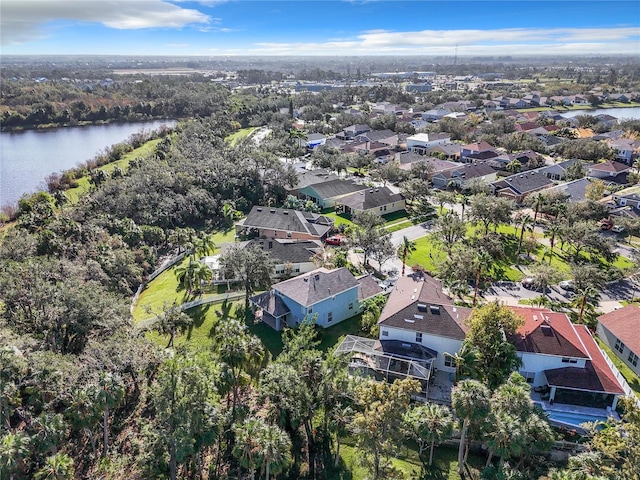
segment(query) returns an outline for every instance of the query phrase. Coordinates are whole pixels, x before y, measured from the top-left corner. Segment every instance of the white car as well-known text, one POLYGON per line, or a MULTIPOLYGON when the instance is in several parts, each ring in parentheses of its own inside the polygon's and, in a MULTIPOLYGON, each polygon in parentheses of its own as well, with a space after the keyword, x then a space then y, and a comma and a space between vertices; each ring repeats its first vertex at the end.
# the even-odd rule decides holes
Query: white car
POLYGON ((568 291, 572 291, 575 289, 575 285, 573 280, 564 280, 566 281, 562 281, 557 285, 564 290, 568 291))

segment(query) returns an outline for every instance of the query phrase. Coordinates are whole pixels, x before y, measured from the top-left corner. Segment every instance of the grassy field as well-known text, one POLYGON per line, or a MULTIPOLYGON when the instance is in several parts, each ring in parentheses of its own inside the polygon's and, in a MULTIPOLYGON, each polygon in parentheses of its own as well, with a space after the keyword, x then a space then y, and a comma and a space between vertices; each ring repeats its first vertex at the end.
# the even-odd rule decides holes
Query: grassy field
MULTIPOLYGON (((185 291, 180 287, 175 274, 175 269, 180 265, 188 261, 188 257, 185 257, 181 262, 166 270, 150 282, 147 285, 139 297, 137 302, 133 310, 133 316, 134 322, 142 320, 150 316, 149 310, 153 313, 160 313, 164 304, 182 304, 195 298, 188 298, 185 291)), ((234 241, 235 229, 224 232, 218 232, 211 236, 217 247, 215 253, 219 253, 221 244, 234 241)), ((203 297, 208 296, 205 293, 203 297)), ((211 293, 217 293, 217 291, 211 293)))
POLYGON ((242 129, 226 137, 225 140, 231 144, 231 146, 235 146, 239 142, 247 137, 256 130, 256 127, 250 127, 248 128, 242 129))
MULTIPOLYGON (((391 213, 382 216, 385 222, 385 227, 390 231, 396 231, 388 228, 392 226, 395 227, 400 224, 404 226, 395 229, 405 228, 408 226, 412 226, 413 224, 409 218, 409 214, 404 210, 391 213)), ((350 215, 337 213, 333 208, 329 208, 322 211, 322 214, 328 217, 333 218, 336 226, 343 225, 349 226, 354 225, 350 215)))
MULTIPOLYGON (((427 479, 434 480, 460 480, 460 476, 457 472, 457 451, 454 447, 444 446, 437 447, 434 451, 434 465, 425 472, 422 472, 422 465, 415 449, 403 445, 400 450, 397 458, 392 459, 393 466, 402 473, 402 478, 409 480, 427 479)), ((335 479, 354 480, 364 480, 369 477, 366 469, 362 467, 359 460, 361 455, 355 445, 355 439, 345 438, 341 446, 340 453, 340 463, 338 471, 330 472, 335 479)), ((479 473, 484 466, 485 457, 470 452, 468 459, 470 469, 475 478, 479 478, 479 473)))
MULTIPOLYGON (((98 170, 102 170, 110 174, 117 166, 126 172, 131 161, 139 157, 145 157, 150 155, 154 152, 157 145, 162 139, 155 139, 147 142, 140 147, 126 154, 120 160, 105 165, 98 168, 98 170)), ((71 203, 77 203, 80 198, 88 192, 91 186, 88 175, 77 180, 78 186, 64 192, 71 203)))
POLYGON ((640 378, 616 355, 610 349, 601 339, 596 337, 596 340, 601 349, 606 353, 620 372, 625 378, 637 397, 640 398, 640 378))

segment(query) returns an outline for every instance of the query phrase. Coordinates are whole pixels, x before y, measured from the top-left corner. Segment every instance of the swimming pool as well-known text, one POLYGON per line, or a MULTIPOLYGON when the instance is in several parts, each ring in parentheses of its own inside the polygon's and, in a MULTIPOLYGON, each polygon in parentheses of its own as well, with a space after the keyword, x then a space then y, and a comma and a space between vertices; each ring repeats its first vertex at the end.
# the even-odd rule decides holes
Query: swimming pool
POLYGON ((569 412, 547 411, 549 420, 565 425, 573 427, 579 427, 582 423, 605 421, 609 418, 607 416, 591 415, 569 412))

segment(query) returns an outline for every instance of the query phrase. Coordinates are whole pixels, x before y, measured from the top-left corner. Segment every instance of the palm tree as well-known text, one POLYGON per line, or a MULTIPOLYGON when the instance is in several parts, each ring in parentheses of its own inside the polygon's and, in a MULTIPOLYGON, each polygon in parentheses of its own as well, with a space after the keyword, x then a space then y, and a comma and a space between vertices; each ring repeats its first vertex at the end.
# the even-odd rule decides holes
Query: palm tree
POLYGON ((260 464, 258 439, 261 432, 266 426, 264 420, 256 418, 248 418, 241 424, 234 424, 233 431, 235 435, 235 445, 232 453, 238 460, 241 466, 249 471, 250 479, 254 480, 256 470, 260 464))
POLYGON ((215 250, 216 245, 211 236, 207 235, 204 235, 195 241, 194 250, 194 255, 197 257, 202 257, 207 255, 211 252, 215 250))
POLYGON ((530 228, 531 228, 532 222, 531 216, 528 214, 524 214, 518 219, 518 223, 516 228, 517 230, 518 225, 521 229, 519 238, 518 249, 517 253, 518 257, 521 253, 522 245, 525 231, 530 228))
POLYGON ((505 166, 506 170, 514 174, 515 174, 519 173, 522 169, 522 163, 516 159, 515 159, 511 161, 505 166))
POLYGON ((258 451, 265 473, 265 480, 270 480, 271 473, 277 474, 284 470, 291 461, 291 441, 287 433, 278 427, 271 425, 267 425, 261 431, 258 437, 258 451))
POLYGON ((548 224, 546 231, 544 232, 544 236, 550 239, 550 243, 549 264, 552 264, 553 252, 556 238, 561 232, 562 227, 561 227, 560 223, 554 221, 548 224))
POLYGON ((455 382, 457 382, 463 378, 476 378, 478 373, 475 365, 478 359, 479 354, 476 348, 467 342, 464 342, 458 352, 452 354, 445 352, 444 355, 451 358, 455 369, 455 382))
POLYGON ((300 149, 302 140, 306 140, 308 137, 306 132, 302 130, 296 128, 292 128, 289 132, 289 138, 294 141, 297 140, 298 146, 300 149))
POLYGON ((489 399, 490 395, 486 386, 475 380, 463 380, 456 385, 452 391, 452 405, 455 412, 458 417, 462 422, 461 435, 458 457, 458 473, 462 475, 464 463, 464 456, 467 432, 471 423, 486 417, 489 413, 490 407, 489 399))
POLYGON ((212 279, 213 274, 210 268, 204 264, 194 259, 190 259, 187 263, 181 265, 175 269, 175 273, 178 280, 184 287, 189 295, 190 294, 199 291, 201 283, 212 279))
POLYGON ((547 198, 545 194, 541 193, 538 193, 533 196, 531 203, 531 205, 534 209, 533 230, 535 227, 540 208, 546 204, 547 198))
POLYGON ((473 306, 477 305, 476 304, 479 287, 479 284, 483 268, 486 270, 492 265, 493 259, 487 252, 483 250, 479 250, 475 258, 477 264, 476 273, 476 279, 474 293, 473 306))
POLYGON ((466 208, 469 204, 469 196, 463 193, 458 196, 459 202, 461 206, 461 218, 464 222, 466 208))
POLYGON ((492 417, 492 427, 487 435, 487 444, 489 449, 489 453, 486 466, 490 465, 492 458, 494 454, 499 456, 501 464, 505 458, 518 455, 522 452, 524 441, 522 429, 519 427, 520 420, 504 413, 501 413, 492 417))
POLYGON ((50 456, 46 459, 45 464, 41 469, 37 471, 34 478, 37 480, 73 480, 75 472, 73 465, 73 459, 67 455, 62 453, 50 456))
POLYGON ((139 323, 136 328, 143 331, 150 330, 155 331, 162 335, 169 335, 169 339, 166 348, 170 348, 174 346, 174 341, 176 333, 183 332, 193 324, 193 319, 188 315, 182 311, 181 307, 176 305, 172 306, 164 305, 164 311, 153 318, 139 323))
POLYGON ((119 376, 105 373, 100 376, 99 382, 99 386, 96 397, 96 403, 103 412, 103 447, 102 456, 105 457, 107 455, 109 443, 109 431, 108 426, 110 410, 118 406, 125 396, 125 390, 123 382, 119 376))
POLYGON ((588 305, 591 310, 595 310, 595 305, 588 303, 588 300, 593 299, 598 299, 599 291, 594 288, 590 286, 584 288, 577 291, 577 298, 579 298, 579 311, 577 323, 583 323, 583 317, 586 309, 588 305))
POLYGON ((429 465, 430 467, 432 464, 434 447, 436 443, 439 443, 450 437, 453 429, 453 420, 447 407, 440 405, 429 403, 424 407, 424 420, 426 428, 428 432, 428 438, 430 442, 429 465))
POLYGON ((402 255, 402 271, 401 275, 404 276, 405 272, 406 260, 409 255, 415 251, 417 247, 415 242, 410 240, 405 236, 403 236, 403 240, 401 245, 402 255))
POLYGON ((340 455, 341 438, 347 431, 348 426, 350 425, 354 414, 353 410, 350 406, 344 407, 340 402, 332 409, 331 418, 329 425, 329 430, 335 434, 336 442, 336 448, 334 460, 334 466, 337 467, 339 463, 340 455))
POLYGON ((29 452, 30 437, 20 432, 15 434, 9 433, 5 434, 0 443, 0 479, 5 475, 8 475, 9 480, 13 480, 15 474, 19 474, 24 468, 24 458, 26 458, 29 452))

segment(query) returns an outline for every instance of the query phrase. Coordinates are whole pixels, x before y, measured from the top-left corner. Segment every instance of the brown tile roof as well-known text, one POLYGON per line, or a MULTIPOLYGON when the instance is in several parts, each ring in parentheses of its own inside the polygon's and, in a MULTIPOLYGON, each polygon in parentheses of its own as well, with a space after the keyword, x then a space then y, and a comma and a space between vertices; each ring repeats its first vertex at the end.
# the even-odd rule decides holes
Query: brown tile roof
POLYGON ((524 323, 510 340, 514 343, 517 351, 577 358, 589 359, 589 354, 579 335, 566 314, 540 308, 532 308, 511 306, 509 308, 524 319, 524 323))
POLYGON ((603 392, 620 395, 624 395, 624 391, 620 385, 598 346, 585 325, 575 325, 575 329, 589 353, 591 360, 586 362, 585 368, 573 367, 546 370, 545 375, 549 385, 582 390, 603 392))
POLYGON ((465 322, 471 313, 471 309, 454 306, 451 298, 443 293, 441 283, 429 276, 422 277, 416 274, 400 278, 393 289, 378 321, 380 325, 411 330, 439 336, 463 340, 468 329, 465 322))
POLYGON ((640 356, 640 307, 633 305, 628 305, 618 310, 616 310, 598 317, 599 322, 608 330, 619 339, 631 350, 640 356))
POLYGON ((607 162, 598 163, 591 166, 590 169, 599 171, 608 172, 622 172, 630 169, 629 166, 620 162, 606 161, 607 162))

